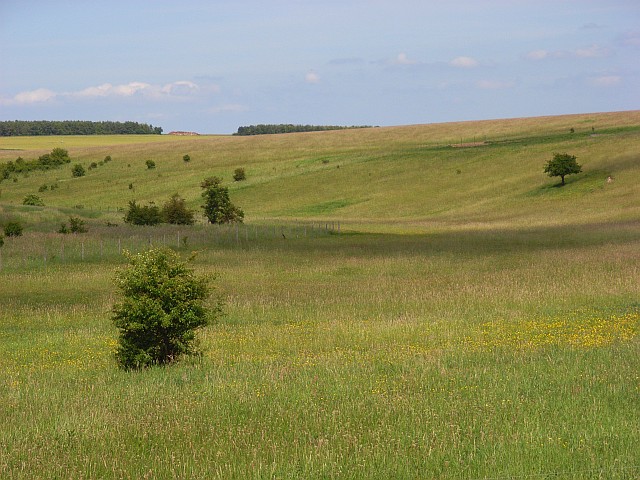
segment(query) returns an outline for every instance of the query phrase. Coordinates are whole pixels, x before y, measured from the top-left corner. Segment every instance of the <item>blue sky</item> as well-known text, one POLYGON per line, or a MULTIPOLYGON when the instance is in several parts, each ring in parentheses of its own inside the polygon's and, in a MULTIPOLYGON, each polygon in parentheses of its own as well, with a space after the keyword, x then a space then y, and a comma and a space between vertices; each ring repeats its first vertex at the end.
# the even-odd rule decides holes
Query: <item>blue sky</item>
POLYGON ((0 0, 0 120, 131 120, 163 127, 164 131, 187 130, 202 133, 233 133, 241 124, 274 123, 358 125, 393 125, 640 109, 640 0, 439 0, 306 0, 192 0, 156 1, 0 0))

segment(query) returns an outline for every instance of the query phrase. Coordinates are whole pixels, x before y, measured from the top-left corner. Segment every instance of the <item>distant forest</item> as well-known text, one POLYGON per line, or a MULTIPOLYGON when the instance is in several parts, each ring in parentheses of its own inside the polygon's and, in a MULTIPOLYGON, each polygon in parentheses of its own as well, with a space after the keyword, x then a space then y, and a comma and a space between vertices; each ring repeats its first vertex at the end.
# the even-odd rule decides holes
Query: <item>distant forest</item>
POLYGON ((306 125, 280 124, 257 124, 259 125, 243 126, 239 127, 237 132, 232 135, 246 136, 253 135, 276 134, 300 132, 307 132, 318 131, 335 130, 359 128, 372 128, 369 126, 328 126, 306 125))
POLYGON ((162 128, 146 124, 142 124, 135 122, 123 122, 103 121, 99 122, 85 121, 17 121, 0 121, 0 136, 33 136, 56 135, 103 135, 126 134, 162 134, 162 128))

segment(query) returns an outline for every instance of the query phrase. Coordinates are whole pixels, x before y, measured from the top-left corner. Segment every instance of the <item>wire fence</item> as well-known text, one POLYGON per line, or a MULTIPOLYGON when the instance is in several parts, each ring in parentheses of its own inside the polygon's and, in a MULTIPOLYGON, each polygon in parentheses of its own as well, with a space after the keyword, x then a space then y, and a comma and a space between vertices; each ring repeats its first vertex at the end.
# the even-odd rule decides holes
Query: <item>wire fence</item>
POLYGON ((341 226, 339 222, 278 223, 276 224, 239 224, 180 226, 166 225, 151 227, 118 226, 114 227, 93 227, 89 233, 71 234, 30 232, 18 237, 6 237, 4 246, 0 247, 0 271, 21 270, 54 264, 86 262, 98 262, 121 257, 124 250, 135 253, 157 246, 186 250, 206 247, 245 248, 276 241, 287 242, 324 237, 340 234, 341 226))

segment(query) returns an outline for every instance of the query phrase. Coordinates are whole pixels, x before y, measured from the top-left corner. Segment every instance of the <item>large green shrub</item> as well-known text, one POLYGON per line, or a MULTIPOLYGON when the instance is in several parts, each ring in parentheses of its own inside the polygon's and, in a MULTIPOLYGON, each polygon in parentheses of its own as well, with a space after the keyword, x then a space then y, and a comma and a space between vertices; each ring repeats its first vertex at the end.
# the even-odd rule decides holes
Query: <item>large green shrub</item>
POLYGON ((83 220, 78 217, 70 216, 69 219, 69 224, 68 228, 66 223, 62 223, 58 233, 66 234, 71 233, 85 233, 88 231, 83 220))
POLYGON ((233 176, 234 181, 242 181, 246 179, 246 173, 244 168, 239 167, 235 169, 233 176))
POLYGON ((130 201, 128 210, 124 218, 124 222, 136 225, 156 225, 162 222, 162 216, 160 210, 157 206, 152 204, 143 206, 136 204, 135 200, 130 201))
POLYGON ((163 221, 170 224, 193 225, 195 220, 194 219, 195 212, 187 207, 185 200, 176 193, 162 206, 161 216, 163 221))
POLYGON ((210 294, 209 278, 196 275, 173 250, 154 248, 136 255, 126 254, 130 265, 117 273, 116 283, 123 300, 113 306, 113 321, 119 332, 117 349, 115 354, 119 366, 127 370, 171 363, 183 355, 197 353, 194 342, 197 329, 204 327, 220 312, 219 304, 209 310, 204 303, 210 294))
POLYGON ((23 205, 36 206, 44 206, 44 203, 42 199, 38 196, 34 194, 28 194, 23 200, 23 205))
POLYGON ((72 168, 72 176, 75 177, 80 177, 85 176, 86 172, 84 168, 81 164, 75 164, 72 168))
POLYGON ((23 228, 21 224, 17 221, 10 221, 5 224, 4 229, 4 235, 8 237, 15 236, 21 236, 23 232, 23 228))
POLYGON ((218 177, 211 177, 204 180, 201 184, 203 191, 202 195, 205 200, 203 207, 206 216, 211 224, 220 224, 234 222, 242 222, 244 217, 244 212, 239 208, 232 204, 229 197, 228 188, 221 186, 221 179, 218 177))

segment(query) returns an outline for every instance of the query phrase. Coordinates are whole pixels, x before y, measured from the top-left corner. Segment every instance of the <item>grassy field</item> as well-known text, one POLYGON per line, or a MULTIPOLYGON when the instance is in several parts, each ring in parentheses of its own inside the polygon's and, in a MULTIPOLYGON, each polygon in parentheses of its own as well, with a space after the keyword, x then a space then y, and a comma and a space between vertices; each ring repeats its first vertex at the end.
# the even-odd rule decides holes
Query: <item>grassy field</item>
MULTIPOLYGON (((17 218, 26 225, 23 237, 5 239, 0 256, 0 478, 520 478, 627 479, 640 477, 640 201, 640 112, 616 113, 252 137, 144 138, 142 143, 116 137, 66 140, 72 158, 86 166, 111 154, 114 160, 72 180, 69 167, 0 182, 0 221, 17 218), (195 269, 216 274, 217 295, 225 300, 225 317, 200 333, 204 355, 167 368, 128 373, 118 370, 112 357, 116 335, 108 314, 115 299, 114 273, 124 262, 119 249, 141 250, 150 243, 170 245, 186 255, 196 250, 195 269), (215 173, 227 179, 233 201, 246 210, 246 226, 137 229, 121 225, 122 213, 115 210, 131 199, 161 202, 177 191, 197 208, 200 180, 215 173), (575 154, 584 168, 561 188, 541 171, 555 151, 575 154), (88 234, 64 237, 54 231, 70 215, 83 216, 89 227, 88 234), (43 196, 46 207, 21 207, 22 198, 32 192, 43 196), (247 182, 230 181, 235 167, 246 167, 247 182), (38 192, 39 185, 57 183, 60 188, 38 192), (156 160, 156 170, 146 170, 144 160, 156 160)), ((60 138, 0 139, 0 161, 34 158, 60 144, 60 138)))

